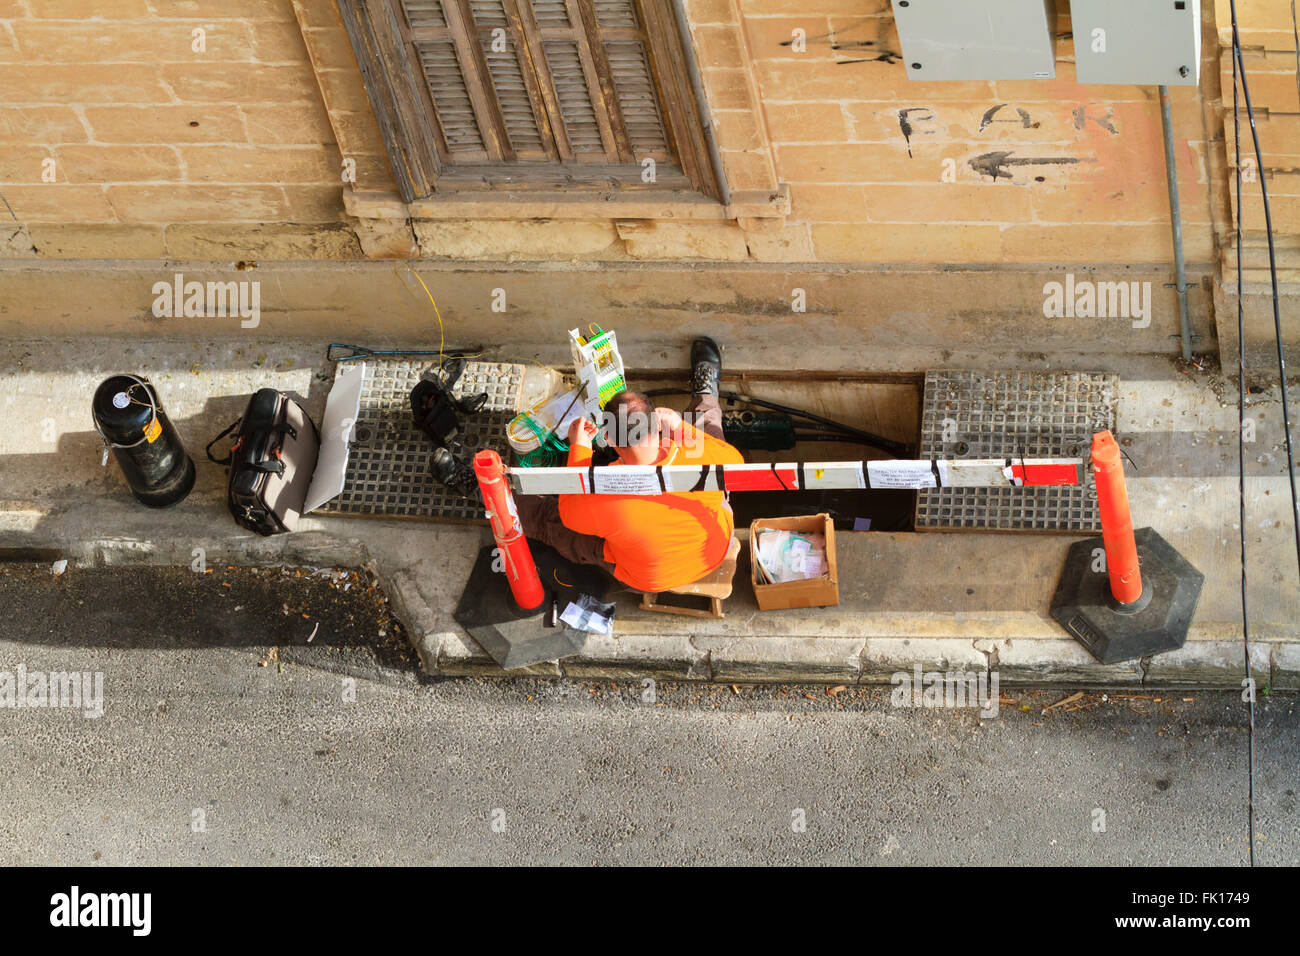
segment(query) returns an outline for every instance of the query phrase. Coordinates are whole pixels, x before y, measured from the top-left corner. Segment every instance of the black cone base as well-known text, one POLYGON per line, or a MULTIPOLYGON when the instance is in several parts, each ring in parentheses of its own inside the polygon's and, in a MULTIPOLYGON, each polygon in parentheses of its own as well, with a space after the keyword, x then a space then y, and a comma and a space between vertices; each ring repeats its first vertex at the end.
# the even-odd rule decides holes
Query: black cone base
POLYGON ((612 583, 601 569, 573 564, 545 545, 528 542, 547 596, 540 608, 530 611, 521 610, 513 599, 505 572, 493 569, 494 562, 500 568, 500 558, 494 558, 495 544, 482 548, 453 617, 503 669, 512 669, 571 656, 581 653, 586 641, 586 632, 573 630, 561 623, 553 627, 545 626, 551 606, 555 602, 558 614, 581 593, 604 601, 612 583))
POLYGON ((1104 546, 1100 536, 1075 543, 1069 549, 1064 570, 1051 605, 1052 616, 1102 664, 1116 663, 1175 649, 1184 644, 1204 580, 1203 575, 1150 527, 1137 530, 1135 534, 1144 595, 1136 604, 1139 610, 1119 609, 1112 597, 1107 573, 1092 571, 1094 549, 1104 546))

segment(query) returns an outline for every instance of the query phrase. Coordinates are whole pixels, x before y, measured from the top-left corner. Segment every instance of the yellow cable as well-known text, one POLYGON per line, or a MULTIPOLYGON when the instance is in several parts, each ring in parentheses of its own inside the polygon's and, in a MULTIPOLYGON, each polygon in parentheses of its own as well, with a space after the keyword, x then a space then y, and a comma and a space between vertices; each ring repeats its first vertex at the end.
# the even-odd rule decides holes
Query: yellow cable
MULTIPOLYGON (((414 295, 407 284, 402 280, 401 275, 398 270, 398 264, 399 260, 393 260, 393 270, 395 278, 397 278, 403 290, 418 308, 422 308, 422 306, 414 295)), ((409 272, 409 265, 407 265, 408 270, 409 272)))
MULTIPOLYGON (((410 274, 420 283, 433 307, 438 323, 440 336, 439 361, 440 369, 445 349, 445 330, 443 320, 435 300, 420 276, 411 269, 409 262, 403 263, 410 274)), ((513 360, 526 364, 530 362, 544 370, 550 369, 536 359, 493 353, 493 357, 498 360, 513 360)), ((399 283, 411 298, 418 304, 418 301, 405 283, 400 281, 400 275, 397 271, 397 260, 394 260, 393 267, 395 276, 399 278, 399 283)), ((466 359, 478 358, 490 353, 482 352, 470 353, 460 356, 466 359)))
POLYGON ((425 284, 420 276, 411 269, 408 262, 406 267, 421 285, 429 299, 433 307, 438 322, 440 338, 439 355, 439 370, 442 366, 443 354, 445 348, 445 330, 443 321, 433 296, 425 284))

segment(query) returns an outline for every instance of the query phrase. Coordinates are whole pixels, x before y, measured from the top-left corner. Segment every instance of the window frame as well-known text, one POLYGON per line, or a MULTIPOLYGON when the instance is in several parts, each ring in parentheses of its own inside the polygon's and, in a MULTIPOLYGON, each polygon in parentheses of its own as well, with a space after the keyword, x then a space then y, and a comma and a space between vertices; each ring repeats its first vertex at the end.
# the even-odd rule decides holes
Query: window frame
MULTIPOLYGON (((644 183, 625 131, 620 132, 621 112, 616 105, 603 117, 597 109, 603 140, 611 134, 621 157, 630 155, 632 162, 619 164, 565 160, 564 125, 552 126, 559 105, 546 99, 555 89, 539 87, 531 74, 525 78, 544 146, 558 154, 559 160, 519 162, 504 158, 475 163, 451 162, 421 67, 412 61, 411 38, 398 0, 337 0, 404 203, 437 201, 439 195, 528 191, 599 195, 606 202, 625 194, 670 193, 720 201, 724 193, 693 77, 674 0, 631 0, 642 23, 647 58, 672 159, 657 159, 655 182, 644 183)), ((542 37, 527 0, 502 0, 515 50, 549 70, 542 48, 542 37)), ((512 156, 491 82, 469 91, 481 133, 499 135, 502 141, 487 149, 486 155, 512 156), (496 122, 483 125, 484 109, 490 121, 493 108, 496 122)), ((587 82, 592 96, 617 99, 607 64, 594 58, 600 89, 587 82)), ((469 10, 467 0, 441 0, 448 29, 469 10)), ((570 9, 579 9, 588 34, 596 23, 593 0, 569 0, 570 9)), ((472 67, 486 76, 479 44, 469 43, 469 50, 479 50, 480 61, 472 67)), ((466 65, 458 49, 462 75, 466 65)))

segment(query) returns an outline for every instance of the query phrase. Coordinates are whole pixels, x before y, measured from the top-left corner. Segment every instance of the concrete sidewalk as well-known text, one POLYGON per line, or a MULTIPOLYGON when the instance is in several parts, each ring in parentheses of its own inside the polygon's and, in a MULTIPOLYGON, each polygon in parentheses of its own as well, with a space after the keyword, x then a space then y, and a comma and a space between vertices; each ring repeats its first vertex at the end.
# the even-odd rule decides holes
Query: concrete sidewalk
MULTIPOLYGON (((1135 360, 1122 373, 1118 431, 1136 467, 1128 480, 1136 526, 1152 525, 1207 576, 1187 647, 1145 661, 1100 666, 1049 617, 1047 608, 1072 537, 1056 535, 844 533, 837 538, 842 602, 837 608, 758 612, 742 564, 725 620, 715 621, 640 612, 631 595, 623 593, 613 637, 592 636, 583 655, 517 672, 556 676, 751 681, 887 682, 896 670, 998 669, 1002 683, 1239 685, 1243 674, 1237 508, 1235 387, 1210 376, 1188 378, 1164 362, 1135 360)), ((0 554, 99 563, 191 564, 200 552, 208 564, 372 565, 387 588, 429 675, 503 674, 451 618, 486 528, 411 521, 328 517, 305 517, 296 533, 264 539, 236 527, 224 507, 225 470, 206 461, 202 446, 239 415, 250 392, 268 385, 302 395, 318 420, 333 377, 323 342, 227 342, 195 347, 114 340, 71 342, 0 342, 0 520, 0 554), (131 500, 115 466, 100 469, 100 443, 88 419, 91 395, 104 376, 125 369, 151 375, 195 460, 199 475, 193 494, 176 508, 152 512, 131 500)), ((1248 447, 1248 540, 1253 673, 1262 686, 1300 689, 1300 598, 1278 401, 1266 392, 1252 397, 1258 439, 1248 447)))

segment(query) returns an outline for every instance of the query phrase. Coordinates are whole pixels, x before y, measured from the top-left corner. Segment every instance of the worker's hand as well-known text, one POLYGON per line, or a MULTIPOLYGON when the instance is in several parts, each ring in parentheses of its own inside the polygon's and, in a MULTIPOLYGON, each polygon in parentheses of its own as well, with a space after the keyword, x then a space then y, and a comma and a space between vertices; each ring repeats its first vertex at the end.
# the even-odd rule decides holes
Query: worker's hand
POLYGON ((569 444, 586 448, 590 448, 598 430, 597 426, 587 418, 576 418, 570 426, 568 438, 569 444))
POLYGON ((655 411, 659 426, 660 435, 673 441, 681 439, 682 423, 682 416, 676 411, 666 407, 656 407, 655 411))

